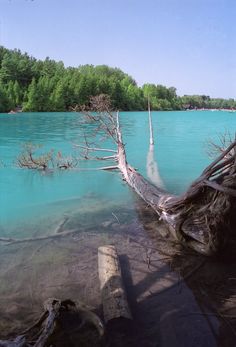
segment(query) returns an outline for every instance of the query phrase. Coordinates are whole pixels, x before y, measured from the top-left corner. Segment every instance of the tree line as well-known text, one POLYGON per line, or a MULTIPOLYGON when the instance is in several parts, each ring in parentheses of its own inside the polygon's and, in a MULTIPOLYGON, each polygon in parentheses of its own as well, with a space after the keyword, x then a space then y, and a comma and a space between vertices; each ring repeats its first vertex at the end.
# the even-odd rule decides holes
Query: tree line
POLYGON ((0 46, 0 112, 8 112, 19 107, 24 111, 44 111, 48 112, 53 111, 68 111, 72 109, 77 105, 81 105, 88 104, 90 97, 100 94, 106 94, 110 96, 113 108, 126 111, 139 110, 141 111, 147 109, 147 99, 150 99, 151 108, 154 110, 175 110, 201 108, 214 108, 218 109, 223 108, 231 109, 236 108, 236 100, 232 99, 213 99, 208 96, 202 95, 185 96, 181 97, 177 95, 176 88, 172 87, 169 88, 159 84, 145 84, 140 88, 133 78, 119 69, 110 67, 106 65, 92 66, 94 65, 86 65, 75 67, 65 67, 62 61, 57 62, 47 57, 44 61, 36 59, 16 49, 12 50, 0 46))

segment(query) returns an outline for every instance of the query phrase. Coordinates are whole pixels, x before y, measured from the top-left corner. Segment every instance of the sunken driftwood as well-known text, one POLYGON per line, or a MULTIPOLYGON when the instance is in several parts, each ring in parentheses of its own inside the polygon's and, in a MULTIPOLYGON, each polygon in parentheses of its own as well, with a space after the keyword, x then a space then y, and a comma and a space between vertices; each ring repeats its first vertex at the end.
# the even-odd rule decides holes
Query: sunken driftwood
POLYGON ((1 242, 4 243, 6 245, 10 245, 14 244, 32 242, 37 241, 41 241, 49 239, 65 237, 71 235, 72 235, 78 231, 77 229, 64 230, 64 227, 69 218, 67 216, 62 219, 58 225, 57 225, 52 234, 44 236, 34 237, 30 238, 26 238, 18 239, 10 237, 11 238, 1 237, 0 238, 0 244, 1 242))
MULTIPOLYGON (((235 233, 236 197, 236 140, 231 143, 202 173, 199 178, 193 182, 185 193, 180 196, 176 196, 169 193, 158 186, 154 186, 135 170, 127 161, 125 148, 119 123, 119 114, 111 111, 110 102, 107 96, 102 95, 91 98, 91 109, 97 113, 95 114, 85 110, 84 112, 87 121, 97 124, 97 134, 102 132, 111 139, 117 149, 114 160, 123 177, 126 182, 158 215, 167 225, 170 232, 176 240, 200 253, 207 255, 212 255, 219 251, 235 233)), ((84 157, 87 159, 92 148, 96 150, 96 146, 92 146, 86 141, 84 157)))
POLYGON ((106 323, 116 318, 123 318, 132 319, 122 279, 119 261, 115 246, 110 245, 98 247, 98 269, 100 282, 100 286, 102 295, 102 301, 103 307, 104 319, 106 323))
POLYGON ((97 332, 99 338, 103 337, 104 331, 103 323, 96 314, 84 308, 80 307, 80 305, 70 300, 61 301, 53 298, 47 300, 44 304, 44 312, 40 317, 37 322, 19 335, 13 340, 0 340, 0 347, 44 347, 57 345, 58 341, 64 341, 64 347, 69 336, 68 344, 71 345, 71 341, 78 342, 80 330, 87 324, 94 327, 97 332))

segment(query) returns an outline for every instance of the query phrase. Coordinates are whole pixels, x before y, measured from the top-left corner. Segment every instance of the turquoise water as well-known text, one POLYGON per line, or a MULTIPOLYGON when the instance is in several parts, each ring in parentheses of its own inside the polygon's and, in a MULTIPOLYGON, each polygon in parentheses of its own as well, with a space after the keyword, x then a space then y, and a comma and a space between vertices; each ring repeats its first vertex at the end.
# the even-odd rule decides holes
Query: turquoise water
MULTIPOLYGON (((0 168, 0 233, 6 235, 17 226, 29 223, 34 223, 54 214, 62 214, 77 208, 81 201, 90 208, 95 201, 102 206, 110 203, 120 205, 133 203, 133 196, 131 192, 121 179, 118 172, 86 171, 73 170, 64 172, 56 172, 48 174, 18 168, 15 163, 16 158, 19 154, 24 143, 29 142, 43 145, 45 150, 52 149, 67 154, 79 155, 72 143, 82 142, 82 132, 90 132, 91 126, 81 128, 79 115, 74 113, 24 113, 14 115, 0 114, 0 160, 2 164, 0 168)), ((155 144, 154 158, 158 167, 159 174, 166 189, 171 192, 179 194, 185 190, 192 180, 196 178, 210 161, 207 152, 207 141, 211 139, 218 142, 218 134, 230 131, 233 135, 236 128, 236 115, 228 112, 192 111, 190 112, 152 112, 155 144)), ((147 178, 147 158, 149 146, 148 121, 148 116, 146 112, 123 112, 121 116, 121 121, 127 153, 130 164, 137 168, 147 178)), ((84 168, 94 168, 98 166, 97 162, 87 161, 79 165, 84 168)))

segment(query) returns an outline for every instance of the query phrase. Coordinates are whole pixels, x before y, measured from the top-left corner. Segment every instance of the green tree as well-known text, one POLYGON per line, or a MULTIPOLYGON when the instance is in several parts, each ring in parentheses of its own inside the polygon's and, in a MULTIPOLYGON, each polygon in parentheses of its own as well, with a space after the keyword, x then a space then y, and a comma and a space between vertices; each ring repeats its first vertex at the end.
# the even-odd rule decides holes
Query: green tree
POLYGON ((23 111, 27 112, 28 111, 38 111, 40 107, 39 102, 38 92, 37 87, 36 79, 34 78, 33 78, 31 83, 29 86, 27 96, 27 100, 24 104, 23 107, 23 111))
POLYGON ((17 80, 14 83, 13 89, 14 93, 14 102, 16 106, 20 106, 22 103, 22 97, 23 95, 22 90, 17 80))
POLYGON ((140 88, 132 77, 117 68, 112 68, 106 65, 85 65, 77 67, 71 67, 65 68, 63 62, 57 62, 47 57, 44 61, 38 60, 19 50, 10 50, 0 46, 0 63, 1 103, 1 110, 5 110, 23 105, 24 111, 52 111, 56 110, 61 111, 68 110, 73 106, 77 105, 88 104, 90 97, 99 94, 107 94, 111 97, 113 107, 122 110, 140 110, 147 109, 147 99, 149 98, 152 109, 157 110, 177 110, 191 108, 236 108, 236 102, 233 98, 227 100, 220 98, 211 99, 208 95, 186 95, 182 97, 177 96, 176 87, 167 87, 160 84, 145 84, 140 88))
POLYGON ((64 111, 65 111, 65 99, 64 101, 65 93, 65 89, 63 84, 62 81, 59 81, 56 86, 56 87, 53 91, 50 98, 51 105, 51 109, 54 111, 59 111, 57 112, 64 111))
POLYGON ((12 106, 11 101, 8 96, 7 93, 7 92, 3 85, 0 82, 0 112, 7 112, 11 110, 12 106))

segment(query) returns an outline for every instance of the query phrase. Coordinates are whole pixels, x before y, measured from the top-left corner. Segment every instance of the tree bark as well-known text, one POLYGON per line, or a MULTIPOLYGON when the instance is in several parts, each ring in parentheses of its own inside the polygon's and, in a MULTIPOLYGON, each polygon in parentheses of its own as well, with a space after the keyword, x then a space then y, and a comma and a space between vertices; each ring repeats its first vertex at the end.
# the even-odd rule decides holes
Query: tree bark
POLYGON ((116 250, 114 246, 109 245, 105 246, 99 247, 98 252, 98 268, 102 297, 103 311, 104 315, 104 319, 106 323, 116 318, 123 318, 132 319, 122 279, 119 260, 116 250))

